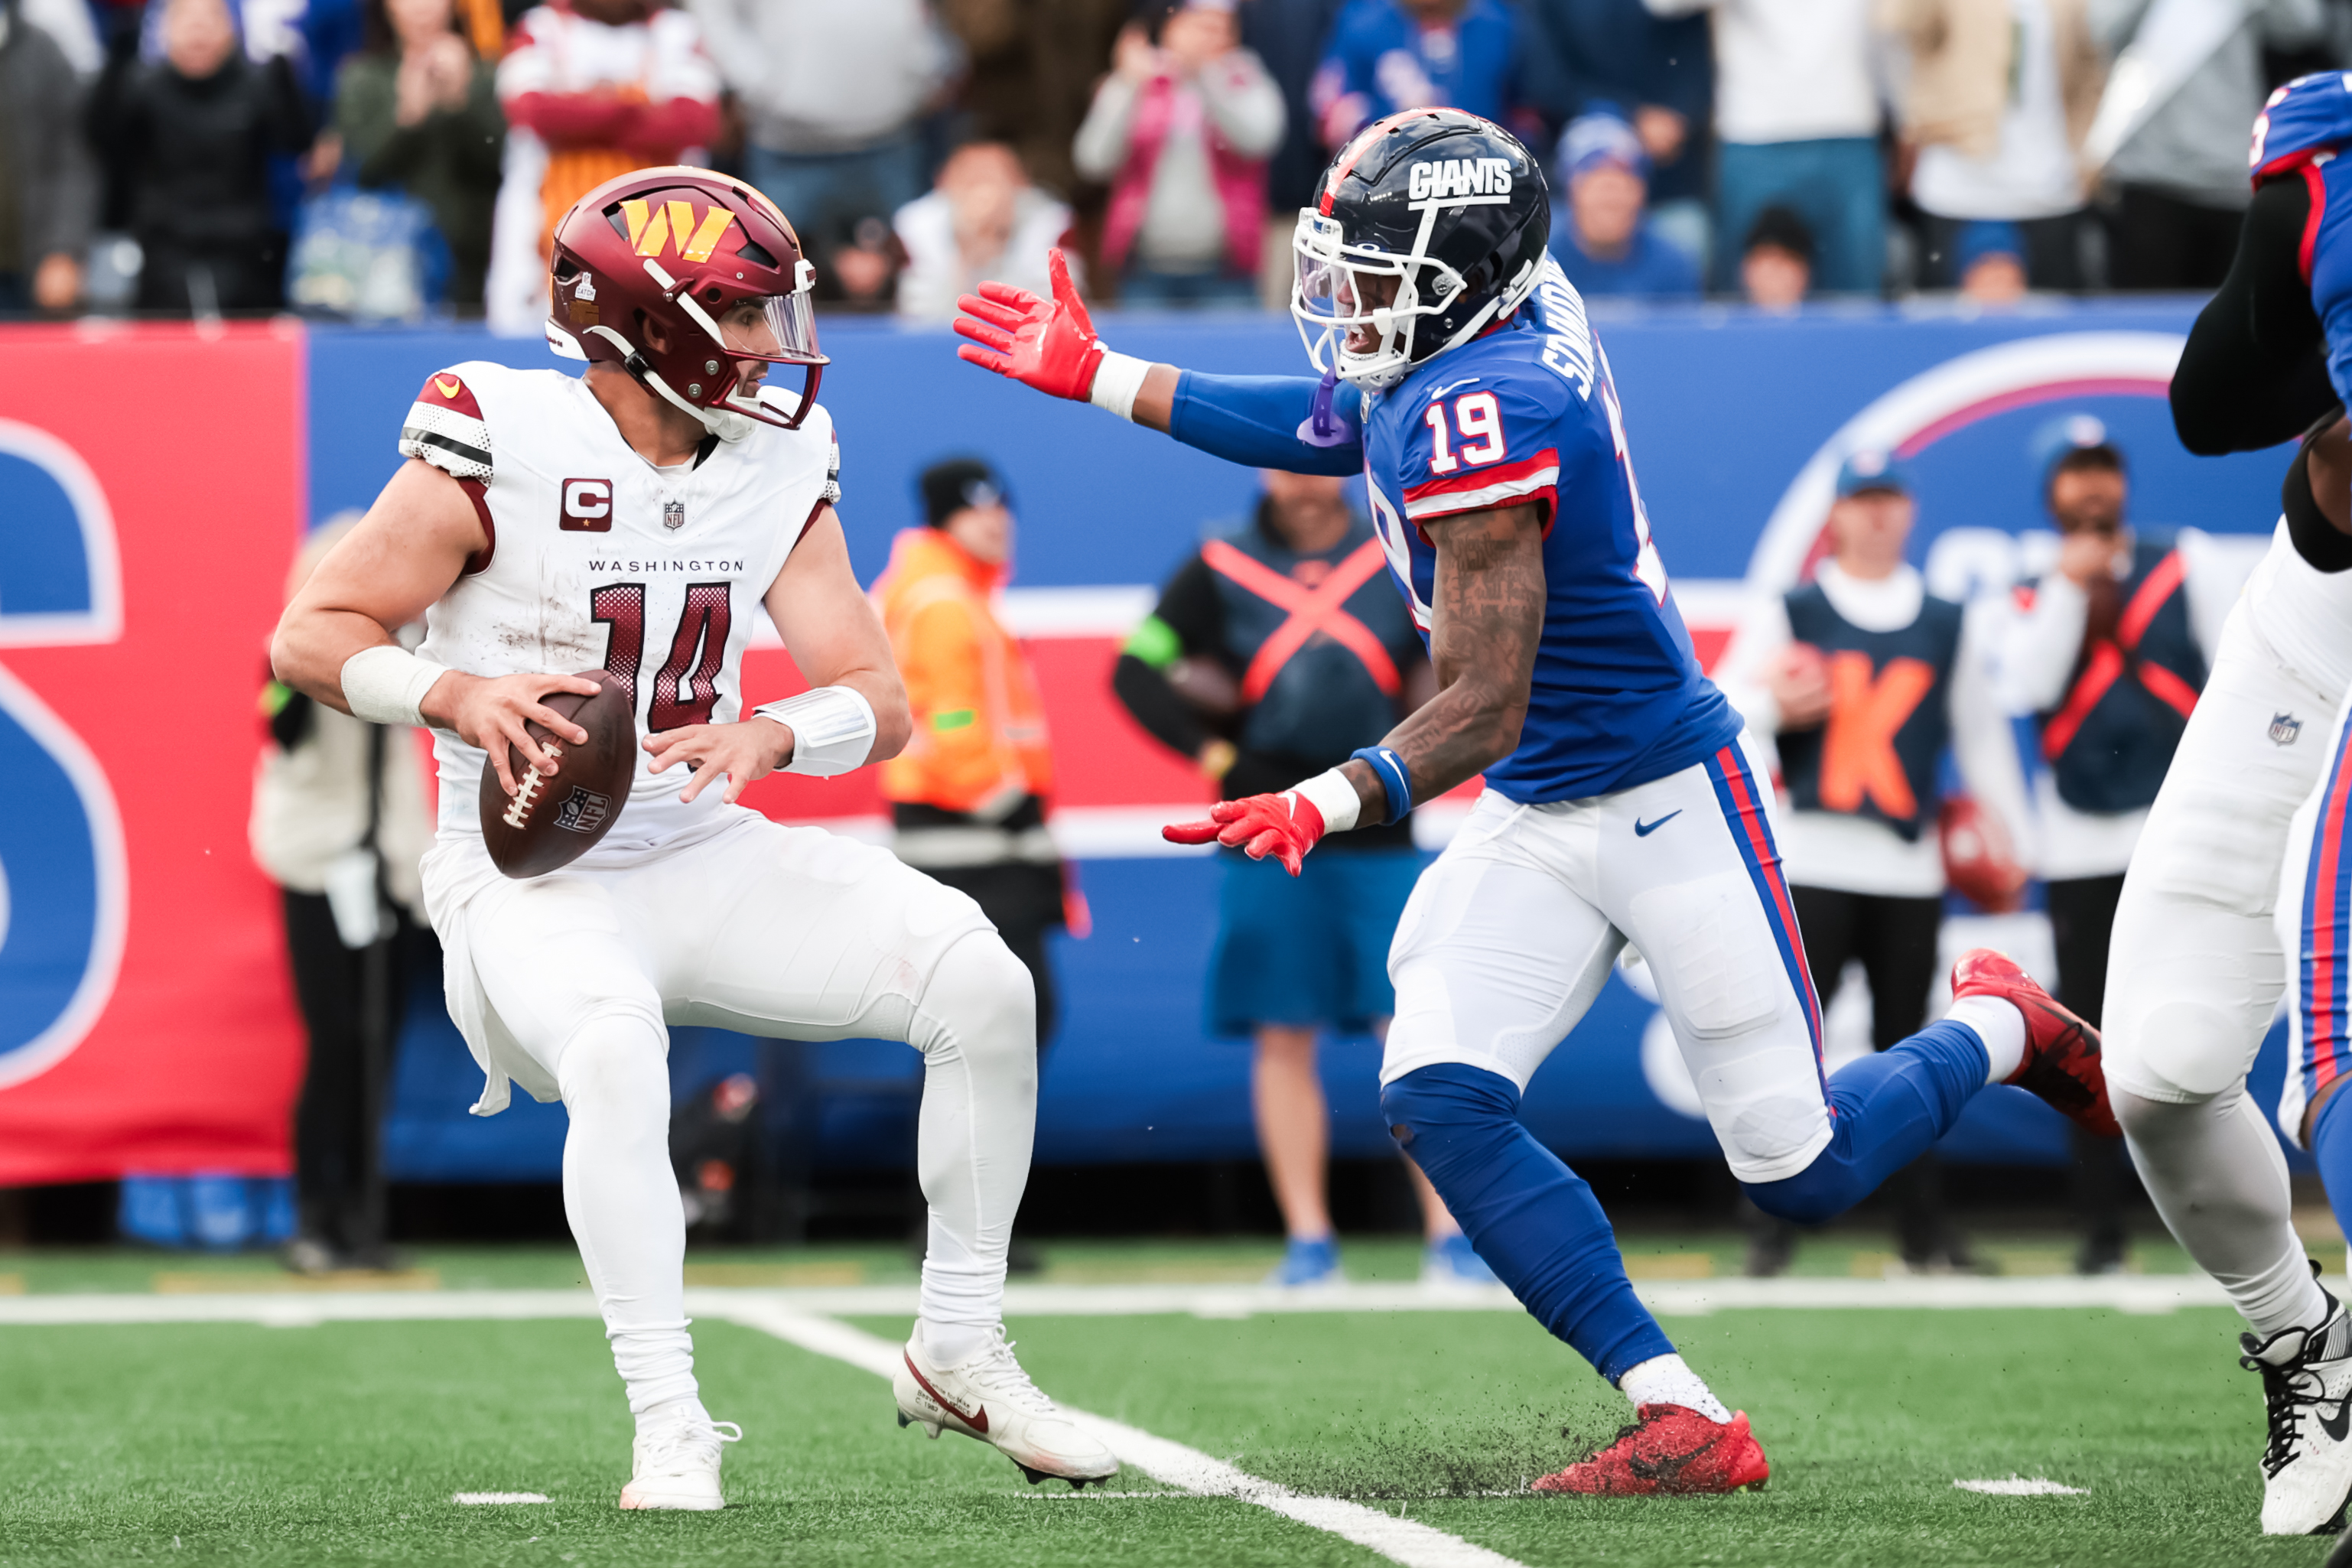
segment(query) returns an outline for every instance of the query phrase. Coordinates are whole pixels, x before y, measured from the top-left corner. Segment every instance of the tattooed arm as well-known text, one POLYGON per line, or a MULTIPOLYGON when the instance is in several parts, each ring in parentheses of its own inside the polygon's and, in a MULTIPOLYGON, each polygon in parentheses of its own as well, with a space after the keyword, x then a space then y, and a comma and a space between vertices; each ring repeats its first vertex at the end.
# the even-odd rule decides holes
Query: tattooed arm
MULTIPOLYGON (((1530 698, 1531 675, 1543 626, 1547 600, 1541 510, 1527 505, 1437 518, 1422 525, 1436 553, 1431 653, 1440 693, 1391 731, 1382 742, 1402 756, 1410 773, 1414 801, 1429 801, 1468 780, 1517 749, 1530 698)), ((1381 822, 1389 811, 1384 787, 1369 763, 1353 759, 1341 769, 1358 792, 1365 822, 1381 822)))

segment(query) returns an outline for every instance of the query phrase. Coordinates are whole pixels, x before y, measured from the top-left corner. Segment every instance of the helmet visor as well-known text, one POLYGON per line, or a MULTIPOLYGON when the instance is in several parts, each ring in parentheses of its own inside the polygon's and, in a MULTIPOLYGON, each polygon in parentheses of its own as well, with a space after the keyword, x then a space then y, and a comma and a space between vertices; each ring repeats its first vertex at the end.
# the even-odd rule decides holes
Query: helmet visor
POLYGON ((731 357, 781 363, 826 363, 819 347, 809 292, 803 291, 740 300, 716 314, 717 333, 722 349, 731 357))

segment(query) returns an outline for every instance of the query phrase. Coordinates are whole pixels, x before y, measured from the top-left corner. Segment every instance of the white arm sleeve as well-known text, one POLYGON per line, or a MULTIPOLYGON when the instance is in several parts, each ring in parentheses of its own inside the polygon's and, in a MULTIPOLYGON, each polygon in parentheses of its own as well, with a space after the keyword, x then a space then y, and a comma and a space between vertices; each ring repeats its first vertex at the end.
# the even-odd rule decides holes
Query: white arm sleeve
POLYGON ((1769 672, 1777 657, 1793 640, 1784 598, 1778 594, 1757 598, 1742 619, 1717 668, 1714 681, 1759 736, 1776 736, 1780 725, 1780 712, 1769 684, 1769 672))
POLYGON ((1950 713, 1954 758, 1971 795, 2002 821, 2023 863, 2032 865, 2030 816, 2014 728, 1993 682, 1990 656, 1990 631, 2002 615, 1998 602, 1979 601, 1966 611, 1953 676, 1950 713))
POLYGON ((2088 612, 2088 599, 2084 591, 2063 574, 2053 571, 2038 584, 2032 608, 2011 621, 2000 648, 2000 694, 2011 711, 2023 715, 2053 710, 2063 697, 2080 651, 2088 612))
POLYGON ((379 646, 362 650, 345 662, 339 678, 346 703, 354 716, 368 722, 415 726, 424 724, 419 704, 445 669, 396 646, 379 646))
POLYGON ((793 754, 782 771, 821 777, 839 776, 865 764, 871 752, 878 727, 868 700, 852 688, 829 685, 754 709, 754 713, 787 726, 794 735, 793 754))

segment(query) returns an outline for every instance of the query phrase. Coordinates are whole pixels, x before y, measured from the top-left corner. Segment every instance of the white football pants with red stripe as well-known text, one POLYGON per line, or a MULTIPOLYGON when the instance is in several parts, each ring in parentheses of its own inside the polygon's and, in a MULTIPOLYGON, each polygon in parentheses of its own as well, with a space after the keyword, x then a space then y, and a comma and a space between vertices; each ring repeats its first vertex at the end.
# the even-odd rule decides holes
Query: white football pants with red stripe
POLYGON ((1525 806, 1487 791, 1451 845, 1420 879, 1399 925, 1389 964, 1398 1000, 1381 1072, 1383 1086, 1423 1066, 1463 1063, 1507 1078, 1521 1089, 1590 1007, 1628 941, 1644 956, 1704 1109, 1735 1175, 1747 1184, 1775 1182, 1804 1171, 1832 1138, 1820 1053, 1819 1013, 1772 832, 1772 786, 1759 746, 1747 734, 1709 759, 1661 779, 1595 799, 1525 806))

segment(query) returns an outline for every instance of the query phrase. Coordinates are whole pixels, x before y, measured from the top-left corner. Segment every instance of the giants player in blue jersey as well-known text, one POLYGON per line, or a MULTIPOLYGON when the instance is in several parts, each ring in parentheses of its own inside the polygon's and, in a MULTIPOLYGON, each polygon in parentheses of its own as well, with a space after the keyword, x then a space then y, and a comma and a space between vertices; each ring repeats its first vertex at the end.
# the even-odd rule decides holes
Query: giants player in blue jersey
POLYGON ((1297 225, 1296 314, 1320 379, 1216 377, 1109 353, 1058 267, 1052 300, 992 283, 962 301, 963 357, 1053 395, 1087 401, 1239 464, 1333 474, 1364 471, 1392 574, 1428 643, 1442 692, 1375 746, 1286 792, 1227 802, 1167 835, 1298 864, 1326 833, 1387 821, 1484 773, 1486 789, 1459 836, 1422 878, 1395 935, 1390 963, 1398 1002, 1381 1072, 1383 1114, 1488 1264, 1536 1317, 1633 1400, 1637 1420, 1609 1447, 1536 1486, 1564 1492, 1728 1491, 1763 1480, 1769 1469, 1747 1422, 1718 1402, 1637 1300, 1593 1194, 1517 1120, 1525 1084, 1590 1005, 1628 942, 1642 951, 1730 1167, 1768 1213, 1814 1223, 1847 1208, 1944 1132, 1988 1082, 2019 1082, 2111 1135, 2095 1035, 1998 953, 1972 952, 1955 970, 1952 1014, 1898 1047, 1822 1077, 1819 1011, 1774 843, 1768 770, 1737 715, 1699 669, 1643 509, 1608 364, 1576 293, 1545 253, 1549 204, 1538 163, 1513 137, 1475 115, 1412 110, 1371 124, 1339 153, 1297 225))
POLYGON ((2251 166, 2254 188, 2231 272, 2193 328, 2170 386, 2174 422, 2184 446, 2200 454, 2259 450, 2304 434, 2284 481, 2274 541, 2225 626, 2210 675, 2136 850, 2116 912, 2105 1014, 2113 1103, 2150 1197, 2193 1260, 2221 1284, 2246 1321, 2241 1362, 2263 1380, 2268 1418, 2262 1527, 2266 1533, 2333 1533, 2342 1529, 2352 1483, 2352 1319, 2320 1284, 2293 1225, 2287 1171, 2245 1079, 2281 997, 2288 998, 2294 1033, 2276 1124, 2315 1157, 2339 1216, 2352 1216, 2352 1102, 2336 1092, 2352 1063, 2345 991, 2352 922, 2351 740, 2345 706, 2352 688, 2352 442, 2342 405, 2352 393, 2352 180, 2340 155, 2352 144, 2352 96, 2341 73, 2305 77, 2274 92, 2254 128, 2251 166), (2316 714, 2335 714, 2334 735, 2318 746, 2316 714))

